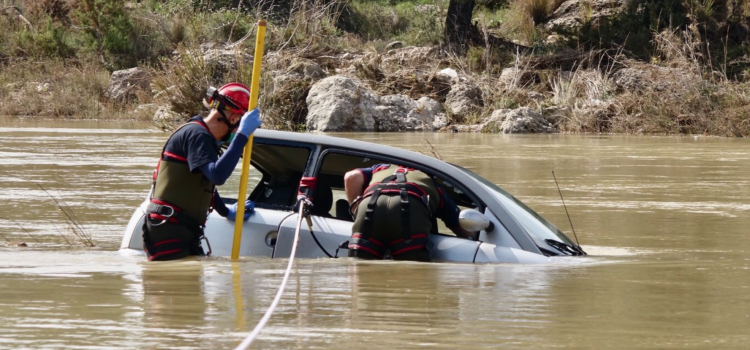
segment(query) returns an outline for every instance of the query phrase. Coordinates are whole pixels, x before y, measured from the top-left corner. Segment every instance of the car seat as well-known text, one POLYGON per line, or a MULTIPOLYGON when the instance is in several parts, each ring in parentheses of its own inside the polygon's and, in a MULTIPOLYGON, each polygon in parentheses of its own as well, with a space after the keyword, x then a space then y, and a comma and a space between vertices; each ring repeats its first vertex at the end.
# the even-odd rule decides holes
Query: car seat
POLYGON ((345 199, 340 199, 336 201, 336 219, 348 221, 353 221, 353 219, 349 211, 350 205, 349 207, 349 202, 345 199))
POLYGON ((309 212, 313 215, 327 217, 331 217, 333 216, 329 213, 332 207, 333 203, 333 196, 331 187, 326 183, 322 182, 318 182, 314 192, 312 200, 313 206, 309 212))

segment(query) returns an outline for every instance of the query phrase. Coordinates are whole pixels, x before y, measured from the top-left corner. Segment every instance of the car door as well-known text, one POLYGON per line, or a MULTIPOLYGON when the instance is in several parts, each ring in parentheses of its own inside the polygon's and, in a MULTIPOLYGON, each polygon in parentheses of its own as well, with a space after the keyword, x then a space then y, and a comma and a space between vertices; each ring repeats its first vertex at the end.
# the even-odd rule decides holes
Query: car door
MULTIPOLYGON (((317 183, 316 189, 312 193, 312 202, 317 209, 311 216, 313 227, 313 235, 309 233, 308 225, 303 219, 297 256, 302 257, 323 257, 336 254, 336 250, 339 250, 338 256, 346 255, 346 245, 341 246, 349 237, 351 233, 352 218, 349 212, 349 207, 344 188, 344 174, 352 169, 368 167, 380 163, 389 163, 398 161, 380 154, 360 152, 337 148, 329 148, 321 152, 313 170, 317 183), (316 237, 320 244, 315 242, 316 237)), ((458 237, 450 233, 430 235, 429 245, 432 261, 473 262, 481 242, 458 237)), ((276 248, 275 256, 288 256, 296 224, 286 221, 279 233, 279 243, 276 248), (281 236, 285 236, 283 243, 281 236)))

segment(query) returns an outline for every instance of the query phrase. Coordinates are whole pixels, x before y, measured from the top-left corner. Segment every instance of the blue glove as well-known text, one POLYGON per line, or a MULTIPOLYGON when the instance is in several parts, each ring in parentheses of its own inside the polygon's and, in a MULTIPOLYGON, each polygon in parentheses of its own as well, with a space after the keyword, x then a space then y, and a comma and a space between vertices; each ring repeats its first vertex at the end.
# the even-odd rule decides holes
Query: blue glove
MULTIPOLYGON (((251 200, 246 200, 245 205, 244 219, 247 220, 252 212, 254 211, 254 204, 251 200)), ((228 213, 226 217, 228 220, 235 221, 236 217, 237 209, 237 202, 230 207, 228 209, 228 213)))
POLYGON ((238 133, 242 134, 249 138, 249 135, 253 133, 261 124, 260 116, 260 112, 258 108, 252 110, 245 113, 241 119, 238 129, 238 133))

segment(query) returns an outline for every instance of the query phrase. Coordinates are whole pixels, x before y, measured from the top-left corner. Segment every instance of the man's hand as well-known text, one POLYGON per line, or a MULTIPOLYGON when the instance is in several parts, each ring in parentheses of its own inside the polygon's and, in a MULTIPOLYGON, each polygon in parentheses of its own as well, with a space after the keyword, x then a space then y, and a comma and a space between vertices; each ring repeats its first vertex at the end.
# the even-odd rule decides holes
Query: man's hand
MULTIPOLYGON (((254 211, 254 204, 251 200, 246 200, 245 202, 245 206, 244 219, 247 220, 252 212, 254 211)), ((228 213, 226 217, 228 220, 235 221, 236 217, 237 209, 237 202, 230 207, 228 209, 228 213)))
POLYGON ((242 134, 249 138, 250 134, 252 134, 261 124, 260 116, 260 112, 258 108, 252 110, 245 113, 242 118, 239 125, 238 129, 238 133, 242 134))

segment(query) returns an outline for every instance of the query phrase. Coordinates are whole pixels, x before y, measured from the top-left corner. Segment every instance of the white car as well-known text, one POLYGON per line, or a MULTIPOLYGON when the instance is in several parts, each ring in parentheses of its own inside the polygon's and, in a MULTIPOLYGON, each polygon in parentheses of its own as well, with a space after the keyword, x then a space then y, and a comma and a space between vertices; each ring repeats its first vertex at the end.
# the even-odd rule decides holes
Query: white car
MULTIPOLYGON (((297 258, 318 258, 347 256, 346 244, 351 234, 352 221, 345 195, 343 176, 347 171, 380 163, 393 163, 417 169, 431 175, 461 209, 460 224, 464 229, 476 232, 474 240, 455 236, 440 221, 431 235, 428 245, 432 260, 473 263, 547 263, 550 256, 567 255, 571 256, 586 255, 584 251, 561 231, 501 188, 467 169, 418 153, 383 145, 322 135, 264 130, 256 130, 252 150, 251 165, 263 178, 252 190, 248 198, 255 203, 255 212, 244 222, 240 248, 240 256, 279 258, 289 257, 297 226, 297 213, 294 209, 302 178, 315 178, 316 187, 308 192, 313 204, 310 214, 311 228, 304 219, 300 231, 297 258)), ((234 238, 234 223, 214 213, 210 214, 206 224, 205 234, 213 256, 230 256, 234 238)), ((121 251, 142 251, 142 227, 145 217, 144 211, 148 203, 148 197, 130 218, 121 245, 121 251)), ((224 198, 228 205, 237 201, 224 198)), ((204 250, 208 251, 208 246, 204 241, 204 250)))

